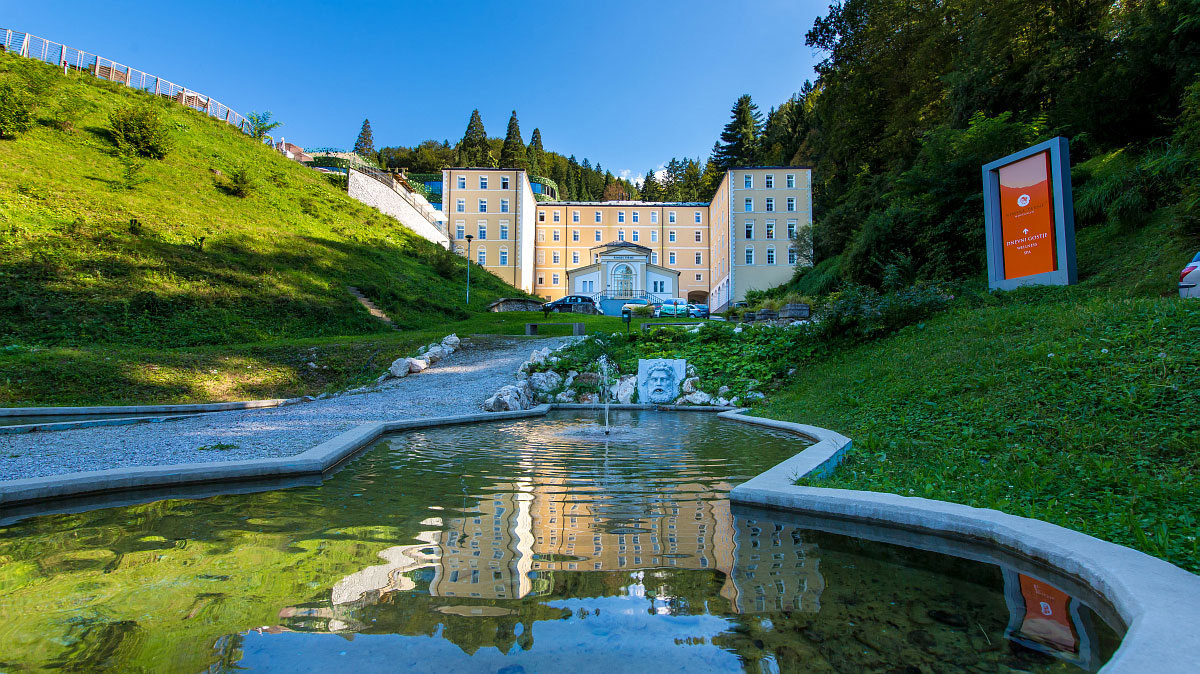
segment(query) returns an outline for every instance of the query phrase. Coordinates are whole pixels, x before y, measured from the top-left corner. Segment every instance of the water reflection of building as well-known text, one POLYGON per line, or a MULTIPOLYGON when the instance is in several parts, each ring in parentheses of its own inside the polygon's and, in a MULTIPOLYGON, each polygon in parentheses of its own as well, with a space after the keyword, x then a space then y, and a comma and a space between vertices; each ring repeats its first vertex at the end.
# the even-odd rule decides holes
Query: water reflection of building
POLYGON ((734 529, 737 533, 736 562, 731 577, 737 592, 733 602, 738 613, 797 611, 815 613, 820 610, 820 598, 826 584, 819 570, 818 545, 805 542, 802 529, 795 526, 746 518, 741 518, 734 529))

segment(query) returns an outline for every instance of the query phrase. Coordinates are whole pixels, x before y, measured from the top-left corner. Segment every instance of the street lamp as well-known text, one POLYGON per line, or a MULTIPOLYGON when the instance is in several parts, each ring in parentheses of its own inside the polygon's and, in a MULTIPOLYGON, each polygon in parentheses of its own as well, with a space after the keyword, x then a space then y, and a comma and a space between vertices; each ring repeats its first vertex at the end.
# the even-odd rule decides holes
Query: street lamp
POLYGON ((467 244, 466 256, 467 260, 467 274, 466 297, 466 302, 469 308, 469 294, 471 253, 470 245, 474 237, 468 233, 465 237, 467 244))

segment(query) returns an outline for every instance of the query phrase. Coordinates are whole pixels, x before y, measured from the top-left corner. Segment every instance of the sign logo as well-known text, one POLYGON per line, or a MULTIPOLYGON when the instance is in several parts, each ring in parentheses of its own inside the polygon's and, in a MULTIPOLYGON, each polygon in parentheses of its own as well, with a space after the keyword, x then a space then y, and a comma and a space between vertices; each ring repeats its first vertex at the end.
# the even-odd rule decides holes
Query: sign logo
POLYGON ((1027 206, 1030 202, 1031 198, 1028 194, 1021 194, 1017 200, 1017 205, 1023 208, 1027 206))

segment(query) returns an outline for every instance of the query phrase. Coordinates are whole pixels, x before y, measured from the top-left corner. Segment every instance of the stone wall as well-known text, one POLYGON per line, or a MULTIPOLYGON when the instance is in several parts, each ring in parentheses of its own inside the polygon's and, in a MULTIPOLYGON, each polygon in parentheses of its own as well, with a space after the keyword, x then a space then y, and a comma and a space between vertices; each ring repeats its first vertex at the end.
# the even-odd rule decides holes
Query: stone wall
MULTIPOLYGON (((439 226, 392 188, 363 173, 350 169, 348 181, 348 192, 350 197, 393 217, 422 237, 439 245, 449 248, 449 237, 439 226)), ((420 199, 419 195, 412 195, 414 199, 420 199)))

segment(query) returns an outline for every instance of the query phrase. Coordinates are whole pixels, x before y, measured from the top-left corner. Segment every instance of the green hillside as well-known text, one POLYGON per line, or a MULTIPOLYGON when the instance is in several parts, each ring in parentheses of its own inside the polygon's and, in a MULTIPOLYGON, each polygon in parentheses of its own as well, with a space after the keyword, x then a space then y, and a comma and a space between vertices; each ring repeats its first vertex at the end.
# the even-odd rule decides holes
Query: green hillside
MULTIPOLYGON (((390 328, 370 316, 346 291, 348 284, 359 288, 406 330, 432 327, 471 316, 462 306, 466 263, 413 234, 393 219, 355 201, 317 173, 287 159, 226 123, 165 99, 78 73, 65 76, 53 67, 11 55, 0 56, 0 86, 24 94, 33 107, 34 125, 14 138, 0 139, 0 346, 92 346, 104 344, 153 348, 229 344, 386 332, 390 328), (113 111, 148 104, 162 115, 172 147, 164 158, 138 160, 130 177, 108 129, 113 111), (235 196, 226 183, 241 171, 251 179, 248 196, 235 196)), ((479 273, 473 279, 472 312, 500 296, 520 294, 491 275, 479 273)))

